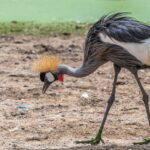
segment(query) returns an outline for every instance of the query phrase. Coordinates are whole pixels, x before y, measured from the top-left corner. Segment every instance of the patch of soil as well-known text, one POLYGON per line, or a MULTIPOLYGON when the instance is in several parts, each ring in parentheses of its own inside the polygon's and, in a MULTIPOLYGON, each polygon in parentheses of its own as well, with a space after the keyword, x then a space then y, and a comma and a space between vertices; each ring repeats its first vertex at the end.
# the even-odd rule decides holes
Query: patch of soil
MULTIPOLYGON (((85 150, 96 150, 100 149, 104 150, 108 149, 112 150, 141 149, 150 149, 150 145, 136 146, 132 145, 132 143, 142 140, 143 138, 150 137, 150 128, 147 119, 145 109, 139 89, 132 75, 127 70, 123 69, 118 79, 116 100, 110 112, 104 129, 103 138, 106 144, 99 144, 98 146, 78 145, 74 143, 77 140, 89 139, 95 136, 100 125, 111 90, 114 73, 112 63, 108 63, 102 66, 95 72, 87 77, 81 79, 65 76, 65 80, 64 84, 57 82, 52 84, 45 95, 41 91, 43 84, 39 79, 39 75, 32 72, 31 67, 32 61, 40 55, 45 54, 55 54, 59 55, 64 63, 74 67, 78 66, 82 63, 83 51, 84 37, 32 37, 26 36, 4 37, 6 36, 0 38, 0 94, 0 134, 0 145, 1 149, 55 149, 74 150, 78 149, 85 150), (28 106, 28 109, 18 109, 15 107, 21 105, 28 106), (89 97, 83 98, 82 96, 83 93, 87 93, 89 97)), ((148 93, 150 93, 150 70, 139 71, 139 75, 144 86, 148 93)))

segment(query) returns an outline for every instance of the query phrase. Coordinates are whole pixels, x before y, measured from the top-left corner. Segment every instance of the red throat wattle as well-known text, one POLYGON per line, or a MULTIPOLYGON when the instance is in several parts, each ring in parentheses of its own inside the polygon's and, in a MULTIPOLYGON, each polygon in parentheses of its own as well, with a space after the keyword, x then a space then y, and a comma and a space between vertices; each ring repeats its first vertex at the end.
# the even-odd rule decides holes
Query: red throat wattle
POLYGON ((58 81, 63 82, 64 80, 64 76, 61 74, 59 74, 58 77, 58 81))

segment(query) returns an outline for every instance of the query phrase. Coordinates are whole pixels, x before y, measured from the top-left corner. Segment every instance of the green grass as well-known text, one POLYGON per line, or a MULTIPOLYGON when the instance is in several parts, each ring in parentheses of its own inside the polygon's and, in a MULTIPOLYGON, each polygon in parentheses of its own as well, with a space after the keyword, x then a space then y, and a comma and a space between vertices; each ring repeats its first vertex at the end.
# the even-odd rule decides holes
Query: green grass
POLYGON ((17 21, 21 22, 32 21, 38 23, 60 22, 68 22, 72 21, 79 22, 92 22, 97 20, 103 15, 108 13, 109 12, 116 12, 120 11, 127 12, 131 12, 131 16, 137 18, 137 19, 145 22, 150 21, 150 0, 0 0, 0 22, 4 22, 17 21))
POLYGON ((90 27, 92 25, 89 23, 77 23, 73 22, 65 23, 56 23, 42 24, 38 24, 30 22, 20 22, 12 21, 14 22, 4 23, 0 23, 0 35, 32 35, 36 36, 41 35, 51 36, 64 35, 82 35, 86 33, 90 27))
POLYGON ((18 22, 14 21, 12 22, 4 23, 0 22, 0 35, 25 35, 42 36, 52 36, 75 35, 83 35, 87 33, 92 24, 93 23, 78 23, 74 22, 58 23, 54 22, 56 23, 42 24, 38 24, 30 22, 18 22))

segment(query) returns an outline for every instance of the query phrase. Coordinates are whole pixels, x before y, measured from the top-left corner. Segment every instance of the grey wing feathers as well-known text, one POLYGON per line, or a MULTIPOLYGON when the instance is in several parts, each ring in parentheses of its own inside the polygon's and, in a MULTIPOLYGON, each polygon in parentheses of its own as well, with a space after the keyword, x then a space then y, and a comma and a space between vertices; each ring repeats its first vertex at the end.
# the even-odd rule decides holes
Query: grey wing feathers
POLYGON ((104 30, 103 30, 111 39, 111 37, 119 41, 124 42, 131 42, 140 43, 144 40, 150 38, 150 26, 138 21, 134 20, 133 18, 124 16, 125 13, 117 13, 109 16, 105 16, 100 19, 99 23, 103 26, 104 30))
POLYGON ((113 62, 114 63, 120 66, 121 67, 129 68, 133 67, 137 67, 142 68, 143 66, 143 64, 132 55, 127 51, 121 47, 117 45, 110 45, 109 48, 106 49, 103 54, 106 59, 113 62))

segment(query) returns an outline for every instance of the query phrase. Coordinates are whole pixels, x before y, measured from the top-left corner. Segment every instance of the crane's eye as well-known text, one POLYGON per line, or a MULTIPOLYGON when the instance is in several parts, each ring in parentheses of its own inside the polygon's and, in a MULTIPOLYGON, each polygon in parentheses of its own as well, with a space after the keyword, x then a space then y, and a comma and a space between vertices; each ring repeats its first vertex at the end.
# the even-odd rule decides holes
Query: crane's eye
POLYGON ((54 75, 50 72, 49 72, 45 74, 45 78, 48 80, 46 81, 53 82, 55 79, 54 75))

